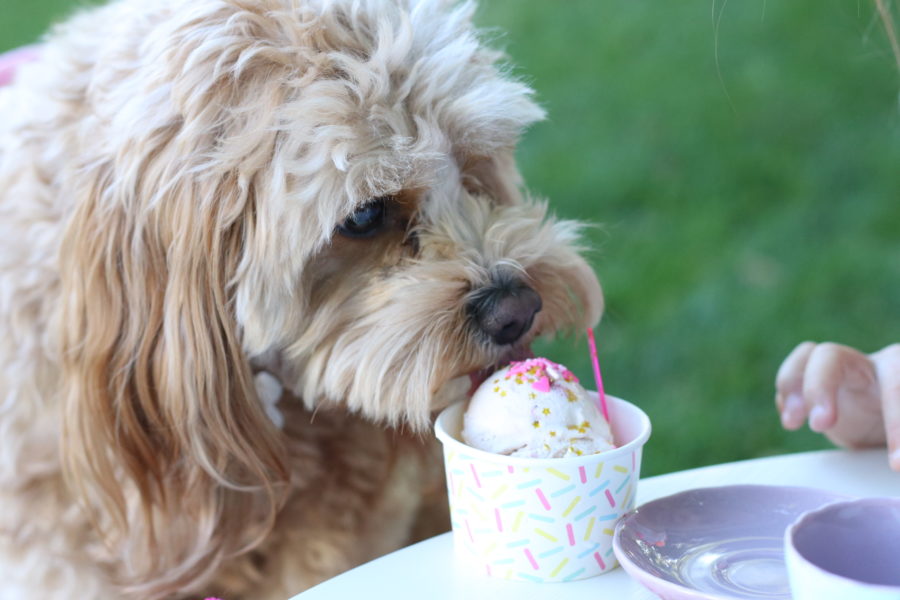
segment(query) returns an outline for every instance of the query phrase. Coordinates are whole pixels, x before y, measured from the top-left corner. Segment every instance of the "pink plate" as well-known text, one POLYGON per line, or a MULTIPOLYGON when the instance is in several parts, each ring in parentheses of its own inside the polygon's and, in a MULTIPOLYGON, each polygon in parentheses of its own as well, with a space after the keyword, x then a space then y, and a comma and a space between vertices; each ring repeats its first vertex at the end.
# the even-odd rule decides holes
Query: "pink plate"
POLYGON ((614 538, 614 552, 626 572, 664 600, 790 600, 791 596, 784 564, 783 543, 785 529, 802 514, 846 497, 830 492, 811 488, 753 485, 738 485, 693 489, 646 503, 625 516, 617 525, 614 538))

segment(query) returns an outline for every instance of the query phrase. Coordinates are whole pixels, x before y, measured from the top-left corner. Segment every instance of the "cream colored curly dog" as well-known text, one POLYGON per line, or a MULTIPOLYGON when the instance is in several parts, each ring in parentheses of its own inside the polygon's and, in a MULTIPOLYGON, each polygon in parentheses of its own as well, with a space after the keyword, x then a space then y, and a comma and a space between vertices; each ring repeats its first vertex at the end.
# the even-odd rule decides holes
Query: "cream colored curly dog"
POLYGON ((527 87, 509 77, 471 26, 472 6, 432 0, 120 0, 77 16, 55 30, 0 96, 0 599, 162 599, 217 594, 232 600, 282 600, 329 576, 446 527, 441 464, 427 440, 431 411, 466 393, 467 375, 526 352, 534 336, 595 323, 602 305, 598 281, 576 250, 578 225, 549 217, 545 203, 524 196, 512 156, 522 129, 542 116, 527 87))

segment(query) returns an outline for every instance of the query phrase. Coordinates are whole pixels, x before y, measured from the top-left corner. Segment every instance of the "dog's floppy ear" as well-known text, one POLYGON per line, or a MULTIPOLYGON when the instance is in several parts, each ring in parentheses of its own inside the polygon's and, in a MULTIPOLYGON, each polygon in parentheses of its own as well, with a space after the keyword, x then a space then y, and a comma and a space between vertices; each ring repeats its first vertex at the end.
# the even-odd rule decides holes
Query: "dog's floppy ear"
POLYGON ((197 14, 189 12, 162 35, 141 42, 147 61, 97 66, 96 81, 115 80, 104 88, 102 113, 82 153, 84 168, 70 172, 64 188, 73 198, 60 256, 62 306, 59 318, 64 402, 62 457, 67 480, 90 512, 105 542, 124 570, 116 575, 136 597, 159 598, 196 589, 226 560, 257 545, 269 532, 286 493, 288 476, 280 435, 258 400, 234 311, 235 286, 261 236, 259 197, 275 144, 272 119, 283 89, 273 81, 282 65, 268 46, 247 33, 260 19, 249 13, 234 19, 239 4, 211 3, 202 6, 204 27, 197 27, 197 14), (163 90, 153 103, 147 101, 148 90, 163 90))
MULTIPOLYGON (((158 597, 212 571, 221 560, 253 546, 271 527, 287 477, 278 434, 255 396, 252 372, 242 350, 230 300, 229 281, 234 275, 252 219, 252 190, 231 175, 178 177, 150 202, 141 196, 141 184, 130 190, 114 185, 113 165, 99 165, 88 176, 63 240, 61 261, 63 306, 61 315, 65 405, 62 453, 68 479, 90 510, 112 552, 121 553, 128 570, 123 583, 140 582, 144 597, 158 597)), ((147 182, 145 192, 156 188, 147 182)))

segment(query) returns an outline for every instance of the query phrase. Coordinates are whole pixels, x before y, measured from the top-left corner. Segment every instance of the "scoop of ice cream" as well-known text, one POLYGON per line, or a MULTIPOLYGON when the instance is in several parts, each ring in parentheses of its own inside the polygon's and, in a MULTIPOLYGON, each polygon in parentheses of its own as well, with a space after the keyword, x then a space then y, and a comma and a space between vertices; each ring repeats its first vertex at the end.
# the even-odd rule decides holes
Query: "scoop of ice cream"
POLYGON ((598 453, 614 448, 611 431, 598 406, 596 396, 588 393, 582 388, 574 374, 563 366, 543 358, 536 358, 509 364, 492 375, 474 392, 464 417, 463 440, 470 446, 493 453, 534 458, 563 457, 598 453))

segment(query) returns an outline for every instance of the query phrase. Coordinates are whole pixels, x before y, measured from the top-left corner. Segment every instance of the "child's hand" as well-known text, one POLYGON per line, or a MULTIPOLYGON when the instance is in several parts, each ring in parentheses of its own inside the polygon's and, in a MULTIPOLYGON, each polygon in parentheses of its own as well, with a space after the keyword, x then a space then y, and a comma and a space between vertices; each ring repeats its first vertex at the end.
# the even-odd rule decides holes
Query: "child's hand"
POLYGON ((824 434, 837 445, 854 448, 889 445, 892 469, 900 470, 900 345, 890 346, 871 355, 866 355, 852 348, 837 344, 804 342, 794 349, 781 365, 776 380, 776 403, 785 429, 798 429, 807 419, 811 429, 824 434))

